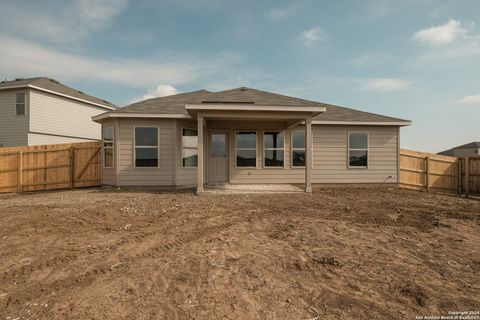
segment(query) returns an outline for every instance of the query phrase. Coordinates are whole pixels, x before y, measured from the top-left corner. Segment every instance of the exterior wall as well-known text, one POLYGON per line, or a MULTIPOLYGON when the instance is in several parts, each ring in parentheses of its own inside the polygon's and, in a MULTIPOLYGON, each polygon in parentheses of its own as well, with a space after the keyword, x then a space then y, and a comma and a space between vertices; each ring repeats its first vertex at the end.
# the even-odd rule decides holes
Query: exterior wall
MULTIPOLYGON (((397 126, 359 126, 313 125, 313 158, 312 183, 327 184, 398 183, 398 171, 399 131, 397 126), (348 168, 348 132, 369 132, 369 168, 348 168)), ((171 186, 184 187, 197 185, 197 168, 181 168, 181 128, 196 128, 196 121, 166 119, 116 119, 118 130, 115 130, 116 143, 115 161, 116 167, 113 171, 104 170, 104 183, 122 186, 171 186), (134 168, 133 163, 133 126, 158 126, 160 130, 160 155, 158 168, 134 168)), ((247 121, 208 121, 204 139, 208 138, 208 129, 227 129, 229 134, 229 180, 231 184, 305 183, 305 168, 291 168, 291 131, 304 130, 303 126, 285 130, 285 122, 247 121), (257 130, 257 168, 235 168, 235 134, 236 130, 257 130), (263 131, 285 131, 285 168, 263 168, 263 131)), ((205 168, 205 182, 208 182, 208 172, 205 168)), ((208 153, 205 149, 205 156, 208 157, 208 153)), ((205 141, 204 146, 208 145, 205 141)))
POLYGON ((457 149, 453 149, 453 155, 451 156, 460 157, 476 157, 480 156, 480 149, 478 148, 459 148, 457 149))
POLYGON ((102 124, 102 131, 104 127, 114 127, 114 164, 113 168, 105 168, 104 163, 104 159, 103 144, 102 147, 101 165, 102 167, 102 184, 109 185, 116 185, 117 179, 118 156, 119 144, 118 138, 119 134, 116 125, 118 122, 117 120, 107 119, 102 124))
POLYGON ((83 139, 66 137, 47 134, 28 133, 28 145, 38 145, 57 144, 66 143, 85 142, 94 141, 91 139, 83 139))
MULTIPOLYGON (((97 139, 101 139, 101 125, 91 120, 91 117, 109 110, 102 108, 93 106, 88 104, 36 90, 30 90, 30 102, 32 106, 30 114, 30 132, 37 134, 51 134, 66 138, 60 142, 70 142, 67 138, 79 138, 85 141, 97 139)), ((28 141, 29 145, 35 144, 34 141, 28 141)))
POLYGON ((23 146, 28 144, 28 132, 30 111, 29 94, 28 90, 24 89, 19 89, 17 90, 4 90, 0 91, 0 144, 2 144, 6 147, 23 146), (26 116, 16 116, 16 92, 26 92, 26 116))
POLYGON ((170 119, 142 119, 128 118, 118 120, 118 137, 117 141, 118 145, 117 178, 116 185, 121 186, 174 186, 174 162, 175 154, 174 150, 175 140, 175 124, 176 120, 170 119), (133 152, 134 145, 133 136, 134 126, 155 126, 159 127, 159 167, 155 168, 135 168, 133 161, 134 156, 133 152))
POLYGON ((384 182, 393 183, 398 183, 398 152, 397 127, 381 126, 347 126, 325 125, 313 125, 313 137, 314 141, 312 183, 380 183, 384 182), (348 168, 347 164, 348 160, 347 150, 348 136, 348 132, 368 132, 369 136, 368 140, 369 146, 368 168, 348 168))

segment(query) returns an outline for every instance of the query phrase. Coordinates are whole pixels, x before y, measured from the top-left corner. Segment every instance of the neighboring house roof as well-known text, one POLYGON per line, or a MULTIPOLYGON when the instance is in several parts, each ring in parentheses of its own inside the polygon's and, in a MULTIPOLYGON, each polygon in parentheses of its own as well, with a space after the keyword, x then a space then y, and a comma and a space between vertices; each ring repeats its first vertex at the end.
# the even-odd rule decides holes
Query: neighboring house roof
POLYGON ((471 142, 469 143, 455 147, 451 149, 446 150, 438 153, 438 154, 443 155, 451 156, 455 153, 453 151, 457 149, 468 149, 472 148, 475 149, 479 149, 480 147, 480 142, 471 142))
MULTIPOLYGON (((134 103, 107 113, 112 116, 118 115, 125 116, 129 114, 164 114, 167 116, 179 115, 188 116, 188 112, 185 107, 186 104, 248 104, 262 106, 272 106, 325 107, 327 111, 313 118, 314 123, 338 123, 350 122, 370 124, 409 124, 410 121, 361 111, 349 108, 332 105, 283 95, 244 87, 234 89, 217 92, 212 92, 203 90, 150 99, 134 103)), ((105 118, 100 115, 96 119, 105 118)))
POLYGON ((56 80, 45 77, 38 77, 34 78, 17 79, 12 81, 0 81, 0 90, 6 89, 10 89, 27 87, 40 90, 49 92, 55 94, 82 101, 99 106, 104 107, 111 110, 118 108, 117 106, 108 101, 101 99, 95 97, 82 92, 58 82, 56 80))

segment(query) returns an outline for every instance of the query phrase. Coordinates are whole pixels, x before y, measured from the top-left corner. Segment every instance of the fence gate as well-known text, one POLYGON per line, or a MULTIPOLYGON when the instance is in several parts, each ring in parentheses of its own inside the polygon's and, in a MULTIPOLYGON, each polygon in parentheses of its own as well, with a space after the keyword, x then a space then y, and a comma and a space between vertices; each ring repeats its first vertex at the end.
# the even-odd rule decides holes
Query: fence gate
POLYGON ((101 146, 100 142, 87 142, 83 143, 61 144, 52 145, 0 148, 0 193, 59 189, 81 187, 97 186, 101 184, 101 154, 100 150, 101 146))

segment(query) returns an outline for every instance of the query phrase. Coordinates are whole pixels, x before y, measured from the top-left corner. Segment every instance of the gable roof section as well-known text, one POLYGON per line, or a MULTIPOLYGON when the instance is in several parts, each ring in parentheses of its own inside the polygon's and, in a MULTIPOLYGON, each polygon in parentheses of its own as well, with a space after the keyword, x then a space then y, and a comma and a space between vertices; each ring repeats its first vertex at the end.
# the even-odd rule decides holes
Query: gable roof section
MULTIPOLYGON (((262 106, 317 107, 325 107, 327 111, 313 118, 313 123, 329 123, 333 124, 340 123, 376 124, 391 125, 409 125, 410 121, 361 111, 349 108, 332 105, 288 96, 244 87, 217 92, 211 92, 206 90, 202 90, 162 97, 141 101, 107 113, 112 116, 118 115, 123 117, 129 114, 144 115, 142 114, 173 115, 179 115, 179 117, 190 117, 185 107, 186 104, 246 104, 262 106)), ((105 117, 101 115, 95 118, 98 120, 105 117)))
POLYGON ((77 100, 80 100, 92 104, 110 109, 116 109, 117 106, 105 100, 100 99, 82 92, 58 82, 56 80, 45 77, 37 77, 35 78, 19 79, 11 81, 0 81, 0 90, 5 89, 10 89, 27 87, 40 90, 49 92, 77 100))
POLYGON ((480 142, 472 142, 452 148, 438 153, 438 154, 445 155, 453 156, 454 150, 459 149, 479 148, 480 148, 480 142))

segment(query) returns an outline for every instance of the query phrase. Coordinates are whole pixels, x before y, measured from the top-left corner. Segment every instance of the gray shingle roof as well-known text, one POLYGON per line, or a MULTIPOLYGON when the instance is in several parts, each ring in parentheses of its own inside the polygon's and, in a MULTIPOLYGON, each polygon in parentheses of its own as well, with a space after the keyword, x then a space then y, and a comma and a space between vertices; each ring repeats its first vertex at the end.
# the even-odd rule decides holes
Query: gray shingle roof
POLYGON ((34 78, 19 79, 11 81, 0 81, 0 89, 12 87, 33 85, 40 88, 56 92, 62 94, 70 96, 90 102, 114 108, 119 108, 110 102, 98 98, 87 94, 67 86, 53 79, 45 77, 38 77, 34 78))
POLYGON ((202 90, 162 97, 150 99, 134 103, 109 113, 143 113, 166 114, 189 114, 185 109, 185 104, 216 103, 246 103, 258 105, 301 106, 321 106, 326 107, 326 112, 315 117, 314 120, 325 121, 341 121, 364 122, 403 122, 408 120, 399 119, 343 107, 302 99, 269 92, 243 87, 217 92, 211 92, 206 90, 202 90))
POLYGON ((469 143, 455 147, 447 150, 437 153, 441 155, 453 156, 454 152, 454 150, 459 149, 476 148, 480 148, 480 142, 471 142, 469 143))

